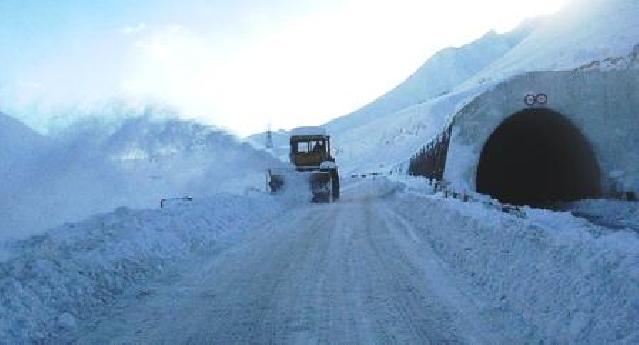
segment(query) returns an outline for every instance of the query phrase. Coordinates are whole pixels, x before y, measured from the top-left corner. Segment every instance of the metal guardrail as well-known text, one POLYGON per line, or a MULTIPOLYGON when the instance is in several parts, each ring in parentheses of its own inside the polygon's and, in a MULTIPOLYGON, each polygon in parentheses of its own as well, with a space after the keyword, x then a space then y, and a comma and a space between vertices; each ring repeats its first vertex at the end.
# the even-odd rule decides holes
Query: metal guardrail
POLYGON ((430 179, 426 179, 431 187, 432 186, 435 193, 441 192, 444 198, 451 198, 459 200, 463 202, 473 202, 480 203, 489 208, 497 210, 505 213, 514 215, 519 218, 526 218, 526 213, 523 207, 506 203, 502 203, 497 200, 475 193, 464 191, 460 192, 453 189, 448 182, 430 179))
POLYGON ((361 179, 374 178, 380 176, 389 176, 396 175, 399 173, 394 173, 392 169, 388 172, 374 172, 370 173, 352 174, 350 175, 351 179, 361 179))

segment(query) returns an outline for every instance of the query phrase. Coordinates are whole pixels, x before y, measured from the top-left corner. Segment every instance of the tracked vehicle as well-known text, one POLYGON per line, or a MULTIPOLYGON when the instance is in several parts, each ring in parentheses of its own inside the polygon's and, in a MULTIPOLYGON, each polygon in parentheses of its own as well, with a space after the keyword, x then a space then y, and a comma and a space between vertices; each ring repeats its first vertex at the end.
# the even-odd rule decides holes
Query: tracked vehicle
POLYGON ((331 156, 330 143, 330 136, 326 134, 325 130, 320 127, 303 127, 293 130, 290 140, 290 161, 292 165, 289 171, 276 171, 269 168, 267 185, 272 193, 280 191, 284 186, 286 182, 286 176, 293 173, 304 176, 307 182, 312 195, 312 202, 327 202, 336 201, 340 197, 338 168, 333 157, 331 156))

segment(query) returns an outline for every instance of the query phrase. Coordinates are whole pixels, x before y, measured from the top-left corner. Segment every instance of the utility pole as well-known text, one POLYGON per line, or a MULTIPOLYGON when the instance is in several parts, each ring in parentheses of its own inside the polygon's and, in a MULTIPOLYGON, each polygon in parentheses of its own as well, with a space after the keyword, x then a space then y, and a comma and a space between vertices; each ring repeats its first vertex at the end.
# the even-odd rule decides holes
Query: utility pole
POLYGON ((272 149, 273 147, 273 143, 272 132, 270 124, 269 125, 266 134, 266 141, 265 145, 267 149, 272 149))

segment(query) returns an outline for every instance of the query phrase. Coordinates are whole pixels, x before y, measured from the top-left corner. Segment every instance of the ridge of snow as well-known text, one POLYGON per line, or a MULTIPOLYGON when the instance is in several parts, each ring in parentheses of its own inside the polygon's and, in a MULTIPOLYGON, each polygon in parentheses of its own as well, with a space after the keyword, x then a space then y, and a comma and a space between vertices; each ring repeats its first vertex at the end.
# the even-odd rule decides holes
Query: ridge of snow
POLYGON ((246 198, 227 194, 218 194, 211 198, 154 210, 133 210, 122 207, 111 213, 94 216, 79 223, 69 223, 28 239, 13 243, 10 247, 11 257, 0 263, 0 340, 7 343, 67 343, 72 341, 79 321, 88 319, 110 305, 117 297, 130 292, 145 294, 143 290, 135 292, 137 286, 168 270, 179 261, 199 252, 210 252, 219 247, 236 243, 247 230, 288 209, 284 204, 269 196, 255 194, 246 198))
MULTIPOLYGON (((639 315, 637 307, 639 295, 639 258, 637 251, 639 236, 630 229, 614 230, 601 227, 568 213, 526 208, 524 220, 488 207, 478 202, 467 203, 454 199, 445 199, 442 194, 434 194, 433 188, 420 178, 402 180, 409 192, 398 196, 398 210, 433 242, 433 247, 439 257, 457 271, 460 277, 472 287, 467 292, 483 302, 480 306, 484 320, 495 329, 483 329, 489 333, 509 334, 512 339, 507 343, 569 343, 573 344, 636 343, 639 337, 636 325, 639 315), (438 209, 438 217, 421 218, 434 209, 438 209)), ((639 208, 637 203, 625 204, 624 220, 636 221, 639 208)), ((615 206, 602 211, 600 203, 588 205, 589 201, 581 206, 597 208, 599 213, 614 217, 619 209, 615 206)))

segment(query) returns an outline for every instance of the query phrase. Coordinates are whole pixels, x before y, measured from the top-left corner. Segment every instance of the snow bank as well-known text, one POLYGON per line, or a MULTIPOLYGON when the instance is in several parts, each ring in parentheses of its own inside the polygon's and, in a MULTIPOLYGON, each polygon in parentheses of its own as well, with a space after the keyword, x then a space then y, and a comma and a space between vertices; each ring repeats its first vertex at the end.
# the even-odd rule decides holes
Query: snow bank
POLYGON ((466 294, 474 295, 482 316, 492 327, 484 331, 501 334, 511 343, 558 344, 603 344, 616 343, 639 344, 639 235, 626 231, 611 232, 569 214, 540 210, 528 210, 528 219, 519 219, 513 216, 484 208, 480 203, 464 203, 460 201, 408 194, 399 194, 397 210, 412 222, 432 244, 436 253, 472 287, 466 294), (435 211, 437 216, 429 217, 435 211))
POLYGON ((583 217, 597 224, 605 225, 614 229, 630 229, 639 233, 639 202, 631 202, 615 200, 608 200, 599 199, 595 200, 583 200, 571 203, 564 207, 566 210, 578 216, 583 217))
POLYGON ((87 319, 111 303, 119 296, 168 268, 179 260, 198 252, 209 252, 215 249, 221 241, 232 244, 238 240, 244 232, 284 211, 285 202, 257 193, 247 197, 220 194, 214 198, 156 210, 135 210, 120 208, 113 213, 95 216, 83 222, 61 226, 46 233, 11 244, 9 258, 0 264, 0 338, 2 343, 66 343, 72 341, 78 322, 87 319))

